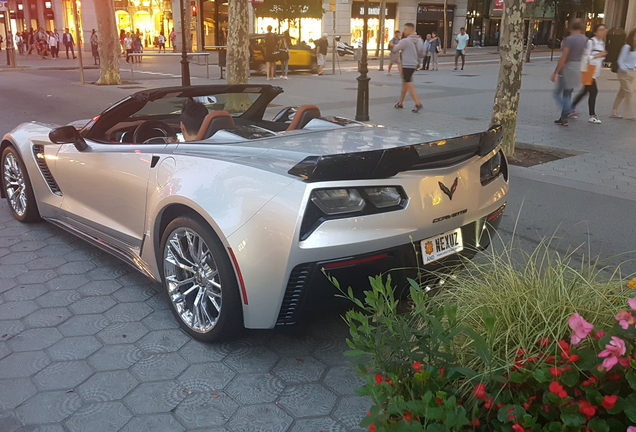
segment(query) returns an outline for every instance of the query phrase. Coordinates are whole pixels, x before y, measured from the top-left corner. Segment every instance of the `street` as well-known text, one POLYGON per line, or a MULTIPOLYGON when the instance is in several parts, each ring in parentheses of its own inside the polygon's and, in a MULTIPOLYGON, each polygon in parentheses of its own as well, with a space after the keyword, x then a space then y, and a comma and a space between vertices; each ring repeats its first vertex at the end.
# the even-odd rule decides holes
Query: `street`
MULTIPOLYGON (((0 204, 0 432, 27 431, 272 431, 356 431, 371 402, 353 392, 360 383, 344 354, 348 330, 337 311, 317 316, 307 325, 290 331, 272 330, 246 331, 238 340, 218 345, 200 344, 183 333, 168 309, 168 299, 159 286, 116 259, 45 222, 24 225, 14 220, 5 201, 0 204)), ((549 53, 540 52, 525 66, 517 135, 519 145, 564 149, 575 155, 529 168, 512 166, 508 205, 499 231, 503 242, 530 248, 545 237, 556 236, 555 246, 561 251, 576 250, 575 257, 600 257, 602 265, 620 266, 624 274, 636 273, 636 227, 632 222, 636 213, 636 125, 632 122, 607 118, 619 83, 609 70, 604 70, 599 81, 598 112, 602 125, 588 124, 585 100, 577 109, 582 114, 566 128, 552 124, 558 114, 549 78, 555 63, 549 61, 549 53)), ((407 98, 404 111, 392 108, 399 96, 400 77, 377 71, 377 66, 370 73, 370 122, 400 128, 432 131, 441 138, 477 132, 488 128, 498 69, 494 54, 468 56, 466 71, 452 71, 452 57, 441 57, 439 72, 417 71, 413 80, 425 106, 420 114, 411 114, 412 102, 407 98)), ((93 116, 130 93, 146 88, 180 85, 178 59, 147 59, 135 67, 135 81, 112 87, 79 84, 79 74, 71 60, 32 61, 19 71, 0 70, 0 89, 3 104, 0 128, 2 135, 23 122, 35 120, 59 124, 93 116)), ((268 118, 287 105, 317 104, 323 115, 355 116, 357 81, 354 61, 340 64, 342 73, 332 76, 329 62, 322 77, 301 73, 291 74, 289 79, 266 82, 286 90, 268 110, 268 118)), ((193 84, 221 84, 217 67, 210 66, 210 80, 205 79, 205 66, 192 64, 193 84)), ((85 70, 87 83, 97 81, 99 70, 85 70)), ((122 61, 122 78, 130 81, 128 66, 122 61)), ((249 82, 265 84, 265 77, 253 77, 249 82)))

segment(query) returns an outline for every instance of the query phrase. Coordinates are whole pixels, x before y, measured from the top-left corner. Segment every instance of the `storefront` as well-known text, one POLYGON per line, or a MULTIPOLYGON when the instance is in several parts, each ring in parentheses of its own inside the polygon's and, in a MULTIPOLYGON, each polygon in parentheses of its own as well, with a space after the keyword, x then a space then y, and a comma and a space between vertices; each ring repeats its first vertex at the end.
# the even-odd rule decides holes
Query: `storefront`
MULTIPOLYGON (((397 7, 397 3, 387 3, 385 11, 385 20, 383 32, 380 32, 380 3, 373 3, 369 3, 368 14, 368 33, 367 46, 370 50, 378 48, 379 37, 383 38, 385 48, 388 44, 388 42, 392 37, 396 29, 397 7)), ((351 43, 357 47, 361 47, 363 39, 364 11, 364 2, 360 1, 352 1, 351 18, 351 43)))
MULTIPOLYGON (((424 36, 429 33, 436 32, 439 38, 444 42, 446 40, 444 28, 444 8, 443 4, 419 4, 417 11, 417 19, 416 30, 418 34, 424 36)), ((448 5, 446 13, 448 22, 446 27, 449 31, 449 35, 452 32, 456 5, 448 5)), ((451 44, 447 42, 449 48, 451 44)))
POLYGON ((203 30, 203 40, 204 46, 223 46, 227 44, 228 20, 228 0, 207 0, 202 2, 202 14, 198 21, 199 25, 203 30))
POLYGON ((278 19, 266 17, 259 17, 255 19, 257 33, 266 33, 268 25, 272 25, 273 31, 280 34, 287 30, 288 30, 293 42, 299 41, 303 41, 307 43, 320 38, 322 33, 322 19, 304 18, 300 18, 293 20, 287 20, 279 21, 278 19))
POLYGON ((159 35, 162 33, 167 37, 172 27, 172 14, 169 2, 161 0, 115 0, 115 7, 116 23, 118 31, 121 31, 141 34, 144 46, 148 47, 154 45, 159 35))

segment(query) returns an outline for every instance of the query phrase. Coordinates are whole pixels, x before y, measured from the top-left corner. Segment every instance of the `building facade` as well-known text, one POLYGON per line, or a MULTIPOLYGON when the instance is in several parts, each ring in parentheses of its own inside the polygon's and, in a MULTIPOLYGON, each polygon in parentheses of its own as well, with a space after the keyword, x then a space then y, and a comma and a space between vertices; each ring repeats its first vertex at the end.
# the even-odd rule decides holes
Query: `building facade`
POLYGON ((636 28, 636 0, 606 0, 604 12, 604 23, 610 28, 621 28, 628 32, 632 29, 636 28))

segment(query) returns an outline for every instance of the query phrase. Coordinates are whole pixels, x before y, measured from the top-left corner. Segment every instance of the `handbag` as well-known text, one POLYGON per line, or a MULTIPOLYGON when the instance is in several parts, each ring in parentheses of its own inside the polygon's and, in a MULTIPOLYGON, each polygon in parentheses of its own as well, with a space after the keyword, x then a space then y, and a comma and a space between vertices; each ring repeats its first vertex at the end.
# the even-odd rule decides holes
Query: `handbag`
POLYGON ((437 53, 443 52, 442 51, 442 49, 440 45, 437 45, 436 49, 437 53))
POLYGON ((590 85, 593 83, 595 71, 596 71, 596 65, 592 64, 587 64, 587 68, 586 71, 581 74, 581 83, 584 85, 590 85))
POLYGON ((290 57, 289 52, 287 49, 280 49, 276 58, 279 61, 285 61, 289 60, 290 57))

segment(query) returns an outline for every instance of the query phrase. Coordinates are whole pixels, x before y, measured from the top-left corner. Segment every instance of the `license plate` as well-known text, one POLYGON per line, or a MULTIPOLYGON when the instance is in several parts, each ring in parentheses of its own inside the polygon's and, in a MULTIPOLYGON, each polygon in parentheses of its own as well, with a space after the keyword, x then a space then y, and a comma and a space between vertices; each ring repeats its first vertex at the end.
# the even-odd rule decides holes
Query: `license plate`
POLYGON ((428 264, 442 258, 463 251, 463 246, 462 233, 460 228, 421 241, 421 246, 424 264, 428 264))

